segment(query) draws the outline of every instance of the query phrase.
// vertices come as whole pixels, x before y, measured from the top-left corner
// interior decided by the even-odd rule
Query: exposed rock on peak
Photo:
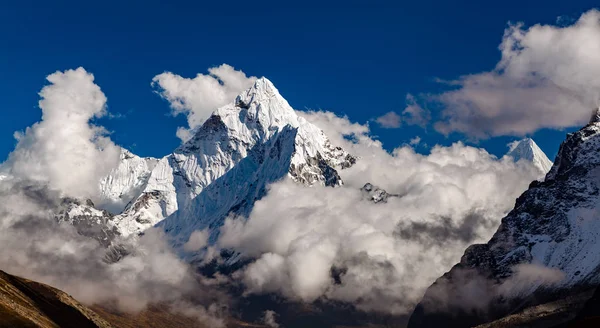
[[[373,185],[370,183],[366,183],[361,189],[364,198],[369,200],[375,203],[379,203],[381,202],[386,203],[390,197],[400,197],[396,194],[390,194],[385,190]]]

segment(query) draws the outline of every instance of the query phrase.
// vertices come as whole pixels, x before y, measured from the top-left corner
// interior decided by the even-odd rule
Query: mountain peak
[[[115,220],[123,236],[140,232],[149,227],[160,223],[171,234],[184,241],[194,231],[210,227],[214,233],[228,214],[247,215],[254,203],[266,193],[267,185],[286,176],[294,181],[308,186],[318,184],[329,186],[341,185],[342,181],[337,171],[351,166],[357,160],[340,147],[333,145],[321,129],[299,116],[269,80],[263,77],[259,79],[249,88],[241,93],[230,103],[218,108],[205,123],[194,131],[193,137],[170,154],[159,160],[147,175],[143,176],[140,193]]]
[[[553,164],[535,142],[532,138],[526,138],[513,142],[509,144],[509,151],[506,155],[512,157],[514,161],[518,161],[522,159],[531,162],[541,171],[545,174],[550,170]]]
[[[278,90],[271,81],[264,77],[261,77],[255,81],[253,85],[249,88],[236,97],[235,102],[236,107],[243,108],[248,108],[251,103],[256,102],[261,102],[266,100],[270,98],[277,97],[282,98]]]

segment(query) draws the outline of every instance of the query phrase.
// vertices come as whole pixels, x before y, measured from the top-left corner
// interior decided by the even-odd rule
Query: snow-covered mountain
[[[511,143],[509,153],[508,151],[507,156],[511,156],[515,161],[524,160],[530,162],[544,174],[550,171],[553,163],[550,161],[546,155],[531,138],[526,138],[521,140]]]
[[[120,160],[118,167],[111,171],[109,175],[104,178],[100,181],[101,206],[114,213],[121,213],[129,202],[137,198],[146,187],[150,174],[156,165],[158,159],[148,157],[142,158],[125,149],[121,149]]]
[[[492,320],[524,307],[557,297],[563,297],[578,290],[596,286],[600,281],[600,146],[600,110],[595,112],[590,123],[577,132],[569,134],[561,146],[556,161],[544,181],[533,181],[526,192],[517,199],[514,209],[504,218],[496,233],[487,244],[472,245],[466,251],[460,262],[428,289],[423,299],[411,317],[410,327],[431,327],[450,322],[456,327],[469,327]]]
[[[194,136],[170,154],[158,160],[138,157],[126,151],[122,153],[121,165],[101,182],[101,189],[105,198],[116,204],[132,199],[123,212],[114,217],[114,223],[123,236],[139,233],[159,223],[169,232],[184,241],[194,229],[216,228],[229,213],[247,214],[256,199],[264,195],[267,184],[286,176],[304,185],[321,184],[334,187],[343,183],[336,170],[351,166],[357,160],[341,148],[331,144],[323,131],[297,114],[268,79],[261,78],[250,88],[241,94],[231,103],[216,110],[208,120],[194,132]]]

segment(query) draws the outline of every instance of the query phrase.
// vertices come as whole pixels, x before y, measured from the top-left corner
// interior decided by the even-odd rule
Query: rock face
[[[600,281],[600,251],[600,156],[600,115],[593,115],[590,123],[577,132],[569,134],[561,146],[554,164],[544,181],[533,181],[526,192],[517,199],[514,209],[504,218],[496,233],[487,244],[469,246],[459,263],[430,287],[411,317],[409,327],[430,327],[439,326],[468,327],[494,320],[524,307],[559,298],[597,285]]]
[[[551,168],[553,163],[549,160],[545,153],[540,149],[533,139],[529,138],[526,138],[511,144],[510,151],[506,154],[512,157],[515,161],[524,160],[533,163],[534,166],[544,174],[548,173]]]
[[[390,197],[400,197],[396,194],[390,194],[385,190],[373,185],[370,183],[366,183],[361,189],[364,198],[373,202],[374,203],[379,203],[381,202],[386,203]]]
[[[357,160],[341,148],[332,145],[322,131],[296,113],[269,80],[261,77],[252,87],[241,94],[231,103],[216,110],[208,120],[194,132],[194,136],[170,154],[158,160],[139,158],[125,151],[123,156],[130,159],[103,181],[101,187],[107,198],[113,199],[136,195],[122,213],[113,218],[119,232],[125,236],[141,233],[146,229],[159,224],[174,236],[184,241],[196,229],[217,228],[228,214],[241,214],[248,213],[255,201],[264,195],[267,184],[287,176],[299,183],[307,185],[320,184],[330,186],[341,185],[342,181],[337,171],[350,166]]]

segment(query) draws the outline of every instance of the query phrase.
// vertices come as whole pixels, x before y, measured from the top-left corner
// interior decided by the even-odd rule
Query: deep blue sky
[[[281,2],[267,1],[188,1],[184,2],[166,1],[5,1],[0,6],[0,104],[2,115],[0,122],[0,158],[5,158],[15,144],[12,132],[23,129],[40,119],[37,94],[45,82],[45,76],[55,71],[82,66],[95,75],[96,81],[108,98],[109,111],[124,116],[117,119],[102,119],[100,123],[112,131],[112,139],[140,155],[162,156],[180,144],[175,135],[176,127],[185,123],[184,117],[172,118],[167,102],[152,92],[150,82],[153,76],[167,70],[189,78],[209,67],[227,63],[251,75],[268,77],[295,108],[325,109],[347,115],[354,121],[365,122],[391,110],[402,111],[406,93],[426,93],[440,90],[433,78],[452,79],[464,74],[475,73],[493,68],[501,55],[497,49],[508,21],[523,21],[527,25],[556,22],[558,16],[576,17],[598,3],[583,0],[577,1],[368,1]],[[419,134],[427,144],[448,144],[465,136],[456,135],[446,138],[431,129],[425,130],[415,127],[385,130],[373,125],[373,131],[388,148],[393,148]],[[566,131],[543,131],[532,136],[550,157],[554,156]],[[506,151],[506,143],[515,138],[496,138],[479,143],[494,154],[501,155]]]

